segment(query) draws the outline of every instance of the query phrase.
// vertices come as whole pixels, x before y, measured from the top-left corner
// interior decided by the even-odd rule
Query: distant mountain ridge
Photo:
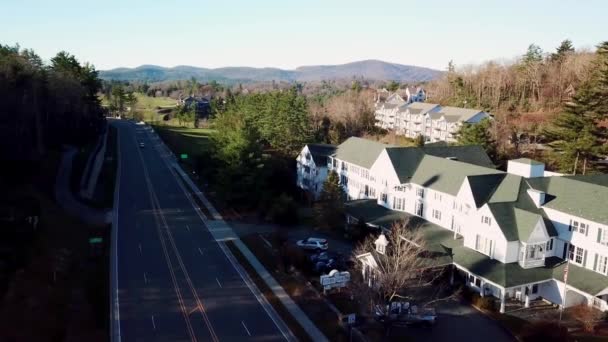
[[[151,82],[189,79],[193,77],[200,81],[209,81],[214,80],[219,81],[248,82],[271,81],[316,81],[327,80],[350,79],[354,77],[380,81],[393,80],[403,82],[421,82],[428,81],[438,78],[443,72],[435,69],[385,62],[377,60],[365,60],[339,65],[326,65],[304,66],[299,67],[294,70],[288,70],[276,68],[232,67],[214,68],[208,68],[188,66],[178,66],[170,68],[153,65],[144,65],[134,68],[118,68],[100,71],[100,77],[107,80],[140,81],[147,81]]]

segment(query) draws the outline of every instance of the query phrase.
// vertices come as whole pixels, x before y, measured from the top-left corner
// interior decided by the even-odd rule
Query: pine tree
[[[479,145],[483,147],[488,155],[493,159],[496,157],[496,145],[490,131],[490,127],[491,123],[489,119],[484,119],[476,124],[464,124],[461,128],[457,136],[457,143],[460,145]]]
[[[572,41],[568,39],[564,40],[564,42],[563,40],[557,48],[555,53],[551,54],[551,59],[552,61],[561,63],[565,57],[569,54],[574,52],[575,50],[572,44]]]
[[[550,126],[544,132],[545,137],[549,140],[549,144],[558,153],[562,171],[571,172],[575,174],[581,170],[584,175],[588,170],[596,168],[592,161],[601,157],[607,150],[605,145],[608,135],[606,128],[600,125],[608,119],[608,41],[598,45],[594,67],[591,77],[578,90],[571,103],[567,104],[565,111],[556,117]]]
[[[343,225],[344,221],[344,200],[346,195],[339,181],[339,176],[335,171],[331,171],[324,183],[323,186],[319,201],[315,205],[315,210],[317,225],[322,228],[331,229],[336,229]]]

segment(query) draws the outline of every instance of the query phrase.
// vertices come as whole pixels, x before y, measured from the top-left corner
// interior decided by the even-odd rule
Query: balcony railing
[[[540,259],[531,259],[519,260],[519,264],[522,268],[526,268],[541,267],[545,265],[545,261],[544,257]]]

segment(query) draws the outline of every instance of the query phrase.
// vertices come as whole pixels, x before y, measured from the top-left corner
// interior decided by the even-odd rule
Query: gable
[[[536,243],[543,242],[549,240],[550,237],[544,224],[543,220],[539,218],[536,225],[531,232],[530,235],[527,240],[521,240],[528,243]]]
[[[386,149],[385,148],[380,154],[370,169],[370,174],[373,174],[378,181],[386,180],[390,184],[401,184],[400,180],[390,159]]]
[[[334,156],[336,158],[365,168],[370,169],[377,158],[386,147],[390,147],[393,145],[387,145],[377,142],[356,137],[351,137],[337,147]]]

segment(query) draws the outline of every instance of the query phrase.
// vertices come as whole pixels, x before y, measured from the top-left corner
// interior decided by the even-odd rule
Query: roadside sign
[[[320,284],[324,287],[324,291],[325,290],[333,288],[345,287],[350,280],[350,272],[340,272],[336,270],[332,270],[328,275],[324,275],[320,276]]]
[[[188,159],[188,154],[182,154],[181,153],[180,158],[184,160],[187,159]]]
[[[355,324],[356,318],[356,314],[354,313],[347,315],[347,323],[350,325]]]
[[[89,241],[90,244],[98,244],[103,242],[103,238],[101,237],[93,237],[95,238],[90,238]]]

